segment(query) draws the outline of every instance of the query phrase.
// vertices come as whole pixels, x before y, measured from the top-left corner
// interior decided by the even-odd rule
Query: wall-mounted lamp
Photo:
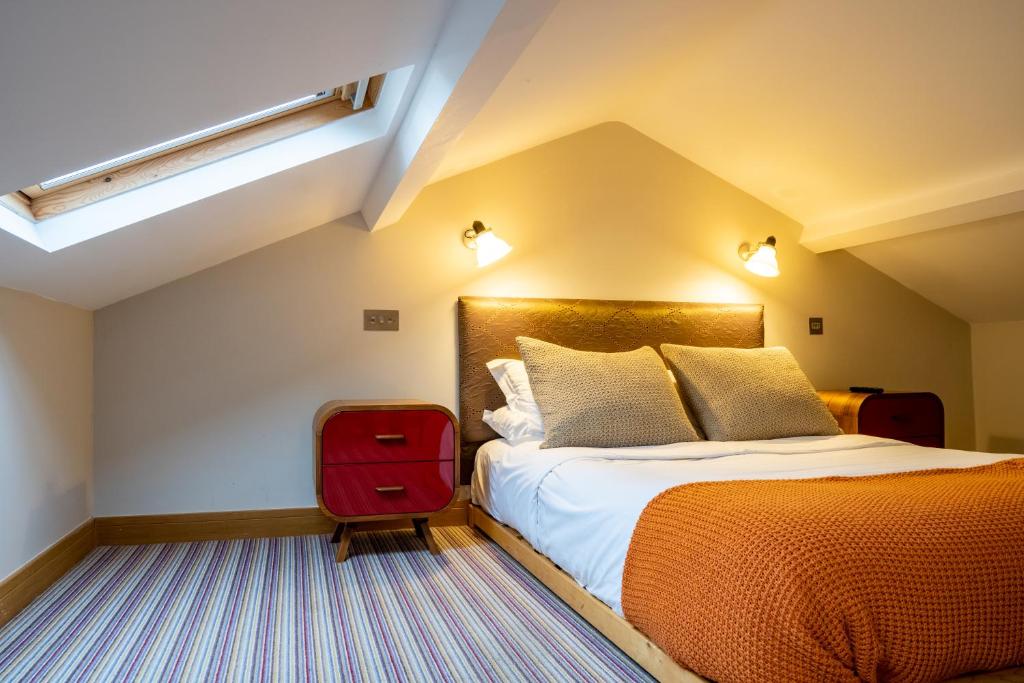
[[[477,219],[470,228],[463,233],[463,242],[466,247],[476,251],[478,267],[486,266],[500,259],[509,253],[512,249],[509,244],[497,236],[492,229],[487,227]]]
[[[777,277],[780,273],[777,259],[776,246],[776,240],[775,236],[770,236],[763,242],[759,243],[753,248],[747,241],[739,246],[739,254],[747,270],[757,275],[765,277]]]

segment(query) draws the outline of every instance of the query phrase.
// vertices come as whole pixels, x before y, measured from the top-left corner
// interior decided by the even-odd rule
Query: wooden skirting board
[[[323,514],[317,507],[286,509],[112,517],[100,517],[96,519],[97,545],[125,545],[289,536],[331,534],[338,523]],[[429,518],[432,526],[466,525],[466,501],[454,501],[450,508]],[[412,528],[411,523],[405,519],[360,524],[360,530],[379,530]]]
[[[3,626],[35,598],[60,578],[91,551],[96,547],[96,541],[94,521],[90,519],[55,543],[12,575],[0,583],[0,626]]]
[[[306,535],[331,534],[337,524],[315,508],[306,508],[114,517],[101,517],[89,520],[54,544],[11,576],[0,582],[0,626],[4,625],[41,593],[47,589],[97,546],[146,544]],[[431,526],[459,526],[467,523],[467,500],[457,500],[447,510],[429,517]],[[362,523],[359,531],[367,531],[412,528],[412,523],[403,519]]]

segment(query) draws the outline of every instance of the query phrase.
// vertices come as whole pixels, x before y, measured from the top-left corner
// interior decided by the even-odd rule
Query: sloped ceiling
[[[803,223],[803,245],[817,251],[844,247],[969,320],[1016,315],[1014,306],[982,310],[974,295],[943,302],[942,269],[920,270],[902,239],[949,239],[943,259],[969,252],[965,240],[1024,250],[1022,232],[992,219],[1024,208],[1024,1],[1002,0],[968,3],[957,0],[719,0],[486,0],[502,7],[506,32],[491,29],[466,72],[441,69],[425,80],[455,88],[451,100],[410,92],[404,106],[420,109],[398,121],[387,137],[46,256],[7,234],[0,234],[0,282],[94,309],[339,216],[360,212],[370,228],[394,222],[422,185],[604,121],[621,120]],[[125,0],[36,0],[19,4],[17,21],[0,22],[0,193],[331,85],[410,64],[417,66],[414,88],[431,65],[450,62],[444,40],[457,44],[466,31],[454,15],[484,0],[304,0],[276,2]],[[1007,298],[1018,286],[992,271],[986,299]],[[981,252],[967,270],[981,271],[986,257]]]
[[[974,180],[1024,172],[1024,3],[1014,0],[965,3],[954,0],[870,0],[863,2],[807,0],[755,1],[651,0],[626,4],[615,0],[563,0],[446,160],[436,177],[441,178],[600,121],[620,119],[804,224],[815,225]]]
[[[356,211],[386,148],[386,140],[382,139],[260,180],[50,254],[0,231],[0,284],[35,293],[89,309],[96,309],[240,255]]]
[[[862,2],[808,0],[756,1],[649,0],[627,3],[610,0],[563,0],[476,119],[465,131],[434,178],[442,178],[601,121],[621,120],[804,224],[803,244],[818,251],[869,243],[932,230],[1024,210],[1024,3],[1014,0],[965,3],[958,0],[869,0]],[[941,265],[987,229],[977,227],[934,238],[953,241],[933,262],[935,269],[910,275],[909,250],[871,246],[853,252],[923,293],[944,291]],[[994,299],[1015,297],[1020,281],[1004,271],[990,271],[985,304],[966,293],[958,302],[927,294],[967,319],[1009,315],[1016,309],[990,310]],[[1020,253],[1024,246],[1024,230],[1004,230],[997,241]],[[964,266],[967,271],[982,271],[984,260]],[[771,231],[771,226],[750,226],[754,233]]]
[[[400,71],[408,79],[378,137],[123,227],[86,225],[97,237],[68,246],[31,243],[0,229],[0,283],[93,310],[345,215],[360,224],[368,196],[373,198],[375,222],[384,209],[399,214],[418,189],[431,177],[447,145],[483,104],[546,17],[556,0],[257,0],[243,4],[226,0],[77,0],[35,0],[4,8],[0,33],[0,194],[292,99],[375,74]]]
[[[248,3],[146,0],[35,0],[19,4],[16,21],[0,21],[0,160],[0,192],[8,192],[35,182],[353,79],[427,61],[450,8],[449,0],[397,3],[314,0]],[[0,230],[0,285],[22,289],[87,308],[97,308],[360,209],[361,202],[386,151],[388,138],[381,138],[49,254]]]
[[[0,192],[7,192],[326,88],[410,64],[425,62],[449,8],[450,0],[381,3],[374,0],[255,0],[244,3],[203,0],[31,0],[6,5],[0,26],[0,95],[2,99],[0,137]]]

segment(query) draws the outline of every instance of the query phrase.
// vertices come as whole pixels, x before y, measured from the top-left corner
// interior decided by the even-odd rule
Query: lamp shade
[[[760,243],[757,248],[745,261],[745,266],[747,270],[757,275],[765,277],[776,277],[780,274],[777,258],[777,254],[775,246],[765,243]]]
[[[480,233],[475,238],[477,265],[480,267],[486,266],[500,259],[509,253],[512,248],[507,242],[496,236],[492,230],[488,229]]]

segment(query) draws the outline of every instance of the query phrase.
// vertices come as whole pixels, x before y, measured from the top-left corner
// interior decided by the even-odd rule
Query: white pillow
[[[544,440],[543,428],[538,425],[524,413],[514,410],[507,406],[503,406],[494,411],[485,410],[483,414],[483,421],[502,437],[513,444],[524,441],[533,440]]]
[[[495,359],[487,362],[487,367],[505,396],[507,405],[510,409],[524,414],[531,420],[531,424],[535,426],[543,433],[543,422],[539,405],[534,397],[523,361],[512,359]]]

